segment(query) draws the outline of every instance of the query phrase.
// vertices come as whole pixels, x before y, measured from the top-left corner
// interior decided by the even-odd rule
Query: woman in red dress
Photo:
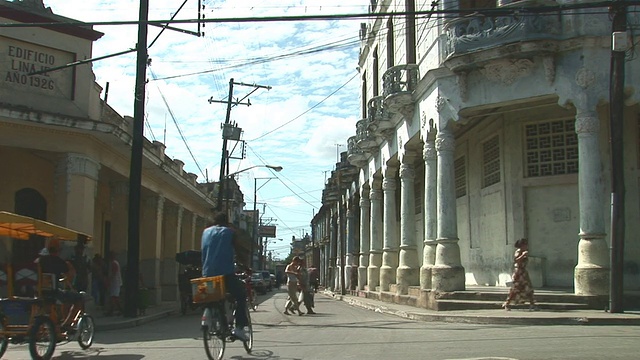
[[[530,309],[534,311],[535,307],[534,292],[528,272],[526,268],[528,261],[528,239],[521,239],[515,242],[516,249],[514,257],[514,271],[512,277],[512,284],[507,299],[502,305],[503,308],[508,311],[511,309],[511,303],[520,304],[528,301],[530,305]]]

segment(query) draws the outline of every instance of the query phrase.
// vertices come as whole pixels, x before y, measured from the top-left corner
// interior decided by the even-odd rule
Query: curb
[[[162,310],[157,313],[129,319],[125,319],[121,321],[100,324],[99,319],[96,319],[95,322],[96,331],[106,331],[123,329],[135,327],[154,321],[162,319],[170,316],[174,314],[177,310]]]
[[[586,316],[582,315],[572,316],[541,317],[539,316],[521,316],[515,315],[505,316],[483,315],[475,314],[471,313],[467,314],[449,314],[446,312],[429,312],[397,310],[390,306],[374,304],[349,297],[345,297],[341,295],[325,292],[326,296],[345,302],[350,305],[376,312],[418,321],[477,324],[516,325],[621,325],[636,326],[640,325],[640,316],[634,315],[622,315],[622,317]]]

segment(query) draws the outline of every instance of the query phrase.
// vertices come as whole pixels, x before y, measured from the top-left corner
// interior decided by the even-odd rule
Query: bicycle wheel
[[[50,360],[56,348],[56,333],[54,323],[47,317],[36,317],[34,324],[30,330],[29,339],[29,349],[32,359],[43,360]]]
[[[8,346],[8,338],[4,335],[0,334],[0,358],[2,358]],[[4,319],[0,318],[0,333],[3,333],[5,330],[4,323],[3,325]]]
[[[205,351],[209,360],[221,360],[224,354],[226,344],[226,340],[223,333],[222,324],[219,316],[221,316],[219,311],[212,310],[211,327],[203,326],[203,338]]]
[[[246,314],[247,316],[247,326],[245,329],[245,333],[249,340],[243,341],[243,346],[248,354],[252,354],[251,353],[253,346],[253,332],[252,328],[251,317],[249,312],[247,308]]]
[[[78,322],[77,329],[77,339],[79,346],[83,349],[87,349],[91,347],[93,342],[95,331],[95,326],[93,317],[89,315],[82,315]]]

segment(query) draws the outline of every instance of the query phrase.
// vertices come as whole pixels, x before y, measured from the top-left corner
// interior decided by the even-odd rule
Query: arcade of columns
[[[327,285],[334,289],[340,289],[341,250],[338,244],[345,240],[345,288],[374,291],[389,291],[394,283],[397,295],[407,295],[410,286],[439,291],[465,290],[465,270],[462,264],[458,242],[454,171],[455,138],[449,127],[441,127],[438,132],[432,127],[423,138],[422,158],[425,166],[424,193],[424,232],[422,262],[418,258],[414,208],[414,160],[417,156],[417,149],[402,149],[398,157],[400,165],[389,162],[384,164],[380,172],[359,183],[358,190],[359,230],[352,226],[356,211],[354,202],[348,199],[336,202],[325,225],[329,227],[328,249],[323,249],[326,257],[323,261],[329,272]],[[602,201],[602,180],[599,132],[600,122],[595,105],[588,107],[580,103],[576,105],[575,130],[578,135],[579,169],[580,240],[578,246],[578,262],[574,271],[574,292],[579,295],[604,295],[608,293],[609,279],[609,266]],[[401,194],[400,225],[396,219],[396,175],[399,171]],[[346,227],[341,224],[339,213],[346,209]],[[357,282],[351,283],[352,270],[357,276]],[[398,224],[400,228],[400,238],[396,237]],[[360,242],[358,247],[353,243],[357,238]]]

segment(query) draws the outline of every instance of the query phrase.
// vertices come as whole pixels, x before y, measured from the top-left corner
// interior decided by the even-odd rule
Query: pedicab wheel
[[[36,317],[34,324],[30,330],[29,337],[29,349],[32,359],[43,360],[49,360],[53,355],[56,345],[56,331],[53,322],[47,317]]]
[[[203,329],[203,336],[205,351],[209,360],[221,360],[223,357],[226,345],[226,341],[222,332],[222,328],[219,320],[215,315],[212,321],[212,327],[210,330],[206,325]]]
[[[0,359],[3,356],[8,346],[8,337],[3,334],[5,330],[5,328],[3,324],[3,319],[0,319]]]
[[[77,330],[77,340],[80,347],[85,350],[91,347],[94,339],[95,331],[95,325],[93,317],[89,315],[82,315],[78,323]]]
[[[248,338],[248,340],[244,341],[243,342],[243,346],[247,353],[250,355],[253,347],[253,332],[252,328],[251,317],[249,312],[247,308],[247,325],[245,334]]]

